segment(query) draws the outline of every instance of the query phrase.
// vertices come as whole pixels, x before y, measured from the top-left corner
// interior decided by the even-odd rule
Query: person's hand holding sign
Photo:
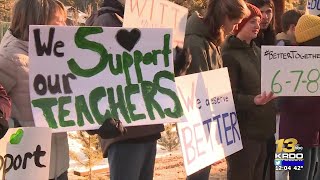
[[[97,134],[103,139],[109,139],[114,138],[125,135],[127,133],[127,129],[123,126],[121,121],[113,118],[107,118],[104,122],[99,129],[95,130],[89,130],[86,132],[90,135],[94,135]]]
[[[265,91],[261,94],[257,95],[254,99],[254,103],[257,105],[263,105],[267,104],[270,101],[276,98],[276,95],[275,97],[273,92],[269,92],[268,95]]]

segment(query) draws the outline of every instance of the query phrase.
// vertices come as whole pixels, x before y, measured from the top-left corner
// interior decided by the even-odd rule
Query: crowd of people
[[[319,147],[320,119],[320,97],[277,97],[271,92],[261,92],[261,46],[266,45],[289,46],[320,46],[320,19],[319,14],[309,14],[296,10],[289,10],[280,17],[274,17],[275,7],[272,0],[209,0],[204,15],[194,11],[188,18],[183,49],[177,49],[175,60],[175,75],[180,76],[227,67],[229,72],[230,79],[241,135],[243,149],[227,157],[227,180],[281,180],[285,179],[296,180],[320,180],[320,168],[319,164],[320,152]],[[67,17],[64,5],[58,0],[17,0],[13,9],[11,25],[0,43],[0,139],[4,136],[8,128],[8,119],[12,120],[15,127],[35,127],[31,109],[29,89],[29,66],[28,47],[29,25],[56,25],[65,26]],[[108,158],[111,180],[153,180],[157,141],[161,136],[161,132],[165,130],[163,124],[123,128],[120,120],[112,119],[107,119],[99,129],[87,132],[99,135],[104,157]],[[275,172],[274,160],[276,147],[275,143],[276,139],[285,139],[294,138],[303,146],[304,166],[302,170],[279,171]],[[64,180],[68,179],[67,173],[69,166],[69,150],[67,133],[57,133],[52,136],[49,179]],[[95,12],[87,19],[86,26],[121,27],[123,23],[125,0],[105,0],[99,10]],[[187,177],[188,180],[209,180],[211,165]],[[281,18],[283,32],[276,33],[274,23],[276,18]]]

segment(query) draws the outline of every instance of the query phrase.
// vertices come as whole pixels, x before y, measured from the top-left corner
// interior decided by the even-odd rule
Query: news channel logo
[[[299,142],[294,138],[289,138],[287,139],[280,139],[276,141],[276,143],[277,147],[275,155],[275,160],[274,162],[276,170],[301,170],[304,166],[304,161],[303,152],[302,154],[303,147],[297,143]]]

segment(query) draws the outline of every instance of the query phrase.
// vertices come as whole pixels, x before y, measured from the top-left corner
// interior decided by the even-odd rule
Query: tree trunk
[[[91,158],[92,157],[88,156],[89,166],[89,180],[92,180],[92,165]],[[90,135],[88,139],[89,143],[89,146],[91,146],[91,139]]]
[[[277,33],[282,32],[281,23],[281,17],[284,12],[285,8],[285,0],[272,0],[274,1],[275,9],[275,17],[274,15],[275,21],[275,29]]]
[[[88,179],[91,180],[92,180],[92,170],[90,166],[89,171],[89,175]]]

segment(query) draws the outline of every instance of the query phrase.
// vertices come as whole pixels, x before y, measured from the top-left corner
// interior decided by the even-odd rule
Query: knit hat
[[[262,17],[262,13],[261,13],[260,9],[253,5],[249,3],[246,3],[247,6],[251,13],[250,14],[248,17],[244,18],[240,24],[238,24],[238,29],[236,30],[234,30],[234,34],[237,35],[249,20],[254,17],[257,16],[261,18]]]
[[[298,21],[298,22],[295,29],[295,34],[296,40],[298,43],[302,43],[308,41],[317,37],[320,36],[320,17],[312,15],[303,15]]]

